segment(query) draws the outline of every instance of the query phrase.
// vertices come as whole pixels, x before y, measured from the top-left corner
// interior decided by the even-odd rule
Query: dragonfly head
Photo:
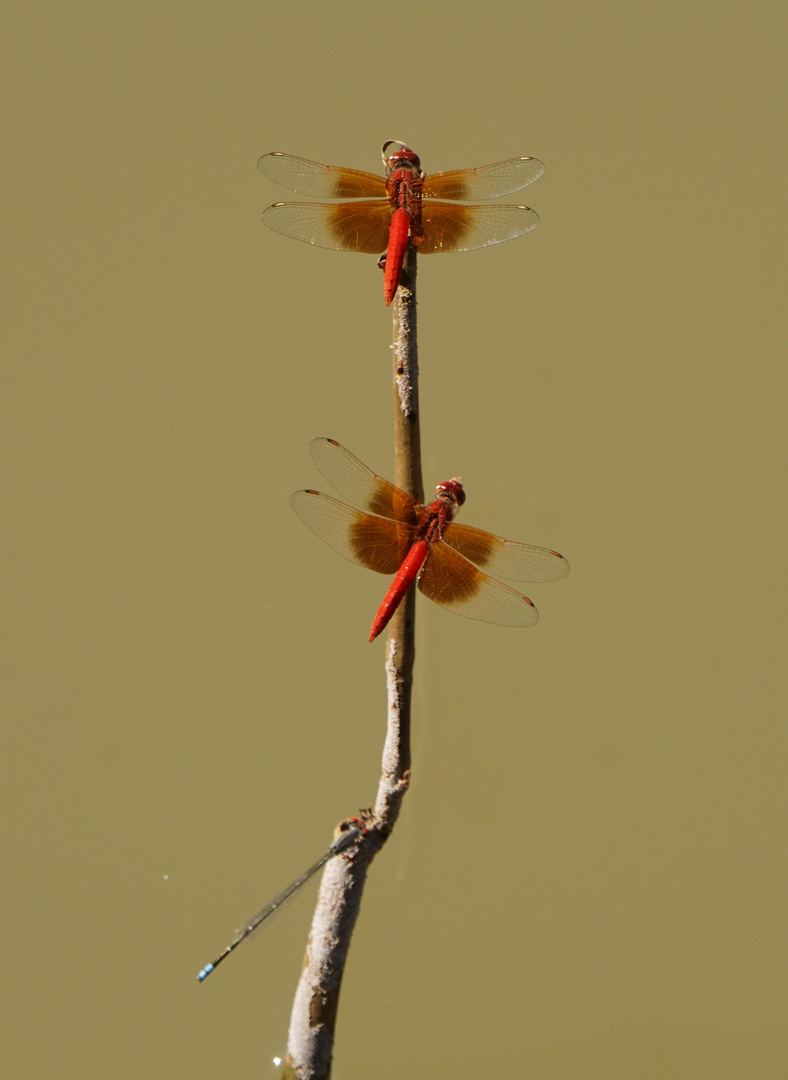
[[[464,504],[466,498],[464,490],[459,478],[453,478],[436,486],[436,497],[440,500],[449,504],[455,512]]]
[[[389,140],[382,145],[382,158],[387,178],[398,168],[403,167],[411,169],[415,174],[419,174],[421,169],[420,158],[405,144],[396,140]],[[399,148],[390,155],[386,152],[391,145]]]

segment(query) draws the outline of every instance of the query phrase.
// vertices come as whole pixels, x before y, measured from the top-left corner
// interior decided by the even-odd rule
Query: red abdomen
[[[377,613],[372,625],[369,641],[372,642],[386,626],[409,589],[415,580],[427,556],[429,545],[425,540],[418,540],[413,544],[395,577]]]
[[[394,210],[391,222],[388,248],[386,258],[384,285],[384,296],[387,307],[391,303],[398,287],[407,246],[410,223],[410,216],[405,209],[399,207]]]

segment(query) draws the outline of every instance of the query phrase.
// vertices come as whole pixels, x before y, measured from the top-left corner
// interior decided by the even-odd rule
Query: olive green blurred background
[[[306,897],[199,988],[193,974],[225,945],[238,925],[325,849],[337,821],[373,800],[385,725],[384,644],[365,641],[386,580],[343,561],[303,527],[287,506],[293,489],[323,485],[306,450],[313,436],[334,436],[381,474],[392,476],[390,323],[374,258],[318,250],[266,231],[258,217],[267,204],[292,197],[256,172],[256,158],[271,149],[376,172],[384,139],[408,141],[431,172],[535,154],[548,170],[521,198],[543,217],[537,233],[490,250],[420,260],[419,285],[425,485],[461,474],[468,494],[463,521],[564,552],[573,566],[567,581],[527,589],[542,613],[538,628],[521,632],[463,620],[419,601],[412,788],[394,837],[372,870],[343,988],[335,1064],[336,1078],[531,1077],[547,1080],[782,1078],[788,1073],[785,830],[785,222],[784,5],[731,3],[373,4],[159,3],[12,4],[4,32],[4,394],[6,688],[2,793],[4,1074],[16,1077],[274,1078],[312,909]]]

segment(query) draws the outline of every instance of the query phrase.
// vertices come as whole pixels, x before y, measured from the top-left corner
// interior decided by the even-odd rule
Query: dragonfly
[[[258,170],[281,186],[305,195],[349,201],[326,203],[277,202],[265,209],[262,222],[279,233],[325,248],[375,254],[385,251],[379,262],[385,269],[384,296],[387,307],[395,297],[409,238],[419,254],[472,250],[509,240],[533,231],[540,223],[537,213],[529,207],[508,204],[468,206],[464,203],[493,199],[516,192],[536,181],[544,172],[544,163],[533,157],[519,157],[474,169],[464,169],[424,175],[418,155],[401,141],[390,140],[382,145],[383,175],[327,165],[279,152],[265,154],[258,160]]]
[[[310,443],[310,452],[320,472],[338,491],[357,505],[352,506],[311,488],[294,493],[290,505],[307,526],[341,555],[374,571],[395,576],[372,624],[369,642],[381,633],[414,582],[425,596],[456,614],[500,625],[530,627],[538,621],[538,611],[531,600],[485,572],[489,571],[514,580],[545,582],[564,578],[571,570],[566,559],[556,551],[507,540],[474,527],[456,523],[454,517],[466,499],[459,477],[438,484],[434,501],[425,506],[371,470],[334,439],[320,438]]]
[[[296,894],[330,859],[348,849],[366,830],[359,818],[351,818],[352,823],[331,845],[324,855],[241,927],[236,933],[232,941],[214,961],[201,969],[195,978],[201,983],[242,943],[247,940]]]

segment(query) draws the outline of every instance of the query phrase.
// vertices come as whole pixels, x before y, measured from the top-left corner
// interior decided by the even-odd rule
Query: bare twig
[[[388,711],[387,734],[383,759],[383,769],[375,805],[375,818],[388,835],[396,820],[410,771],[410,722],[412,675],[415,658],[415,591],[411,590],[392,619],[386,644],[386,660]],[[418,501],[423,502],[418,393],[418,359],[415,249],[409,244],[399,287],[394,303],[393,377],[394,391],[395,483]]]
[[[373,809],[362,814],[368,831],[357,846],[329,861],[323,874],[302,970],[291,1013],[286,1076],[306,1080],[327,1080],[330,1075],[336,1017],[343,972],[351,937],[359,912],[368,866],[393,830],[410,777],[410,726],[412,675],[414,662],[415,597],[412,589],[392,618],[386,644],[387,726],[380,779]],[[423,486],[421,474],[416,317],[416,254],[409,243],[399,288],[393,303],[394,331],[393,345],[395,414],[395,483],[423,503]]]

